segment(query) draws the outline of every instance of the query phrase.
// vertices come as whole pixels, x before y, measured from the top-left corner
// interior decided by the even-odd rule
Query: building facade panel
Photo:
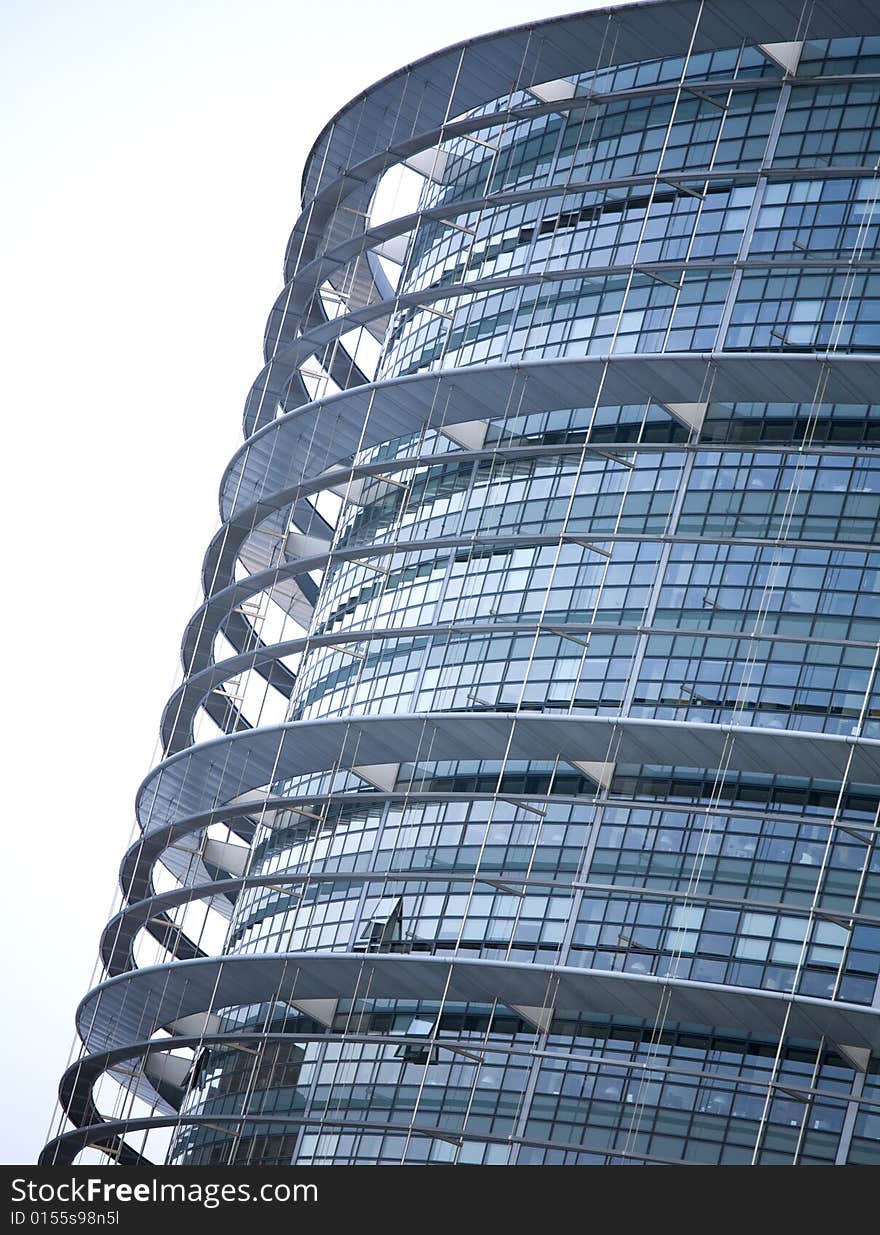
[[[659,0],[525,26],[446,50],[381,82],[336,116],[311,153],[279,298],[266,326],[266,363],[245,404],[245,442],[222,479],[221,527],[204,560],[205,601],[183,637],[184,676],[162,719],[166,755],[138,794],[139,837],[122,863],[122,900],[101,941],[107,979],[84,999],[77,1020],[84,1051],[62,1080],[62,1119],[43,1160],[64,1163],[93,1152],[123,1163],[843,1164],[880,1162],[880,552],[880,404],[873,402],[880,340],[880,18],[856,2],[796,15],[786,5]]]

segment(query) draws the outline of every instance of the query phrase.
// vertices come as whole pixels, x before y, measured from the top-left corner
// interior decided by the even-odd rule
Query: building
[[[125,1164],[166,1156],[172,1163],[864,1163],[880,1161],[880,686],[878,355],[880,351],[880,11],[865,0],[807,5],[781,0],[663,0],[538,22],[446,49],[379,82],[336,115],[313,146],[261,371],[245,404],[245,441],[222,480],[222,526],[204,560],[205,601],[184,633],[184,676],[162,719],[166,755],[137,796],[141,836],[122,862],[123,903],[101,939],[106,978],[79,1007],[83,1054],[61,1080],[66,1120],[43,1160],[69,1163],[88,1145]]]

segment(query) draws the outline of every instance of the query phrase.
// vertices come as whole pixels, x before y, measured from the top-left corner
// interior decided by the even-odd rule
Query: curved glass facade
[[[183,636],[184,675],[162,718],[165,758],[140,787],[137,835],[122,864],[122,898],[100,945],[106,976],[79,1007],[82,1053],[62,1079],[59,1127],[42,1160],[71,1163],[86,1153],[128,1163],[845,1164],[880,1163],[880,413],[875,374],[880,352],[880,16],[847,2],[801,26],[774,0],[759,17],[747,5],[661,0],[537,23],[450,48],[381,82],[337,115],[312,149],[280,296],[266,327],[266,363],[245,404],[245,439],[221,485],[221,526],[204,559],[205,600]]]

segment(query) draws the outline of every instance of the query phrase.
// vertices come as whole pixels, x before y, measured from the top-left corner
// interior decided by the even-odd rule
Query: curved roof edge
[[[306,157],[301,185],[303,205],[314,195],[310,180],[317,166],[321,177],[327,164],[336,162],[328,156],[333,133],[359,106],[372,101],[383,107],[382,94],[391,96],[393,89],[412,75],[428,85],[428,73],[449,75],[455,103],[447,108],[439,79],[436,85],[444,100],[443,115],[458,114],[510,90],[514,80],[527,84],[585,70],[581,50],[585,38],[598,37],[602,25],[611,19],[616,22],[614,50],[607,63],[619,63],[676,54],[688,46],[697,14],[702,9],[700,35],[693,48],[699,51],[734,45],[745,39],[751,44],[792,40],[805,34],[800,29],[802,6],[797,0],[675,0],[636,0],[584,11],[575,11],[466,38],[411,62],[366,87],[340,108],[322,128]],[[806,36],[816,38],[880,32],[880,12],[870,0],[835,0],[834,4],[815,4]],[[499,62],[494,76],[484,57],[469,76],[456,63],[469,48],[494,46]],[[549,54],[545,44],[529,59],[528,43],[534,32],[550,34],[562,31],[562,44],[556,43]],[[522,76],[510,79],[510,55],[523,71]],[[651,20],[654,9],[664,9],[661,20]],[[424,123],[424,97],[420,99],[420,123]],[[348,160],[341,150],[340,169]],[[358,125],[355,130],[363,137],[363,127]]]

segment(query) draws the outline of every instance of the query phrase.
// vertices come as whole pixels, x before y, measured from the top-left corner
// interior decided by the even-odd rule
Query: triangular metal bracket
[[[351,477],[337,485],[328,485],[328,491],[353,505],[363,505],[362,497],[368,480],[362,477]]]
[[[222,1023],[219,1016],[210,1012],[201,1012],[188,1015],[165,1026],[172,1034],[180,1036],[197,1037],[215,1035],[220,1032]]]
[[[398,487],[398,483],[381,476],[370,475],[361,477],[350,476],[339,484],[326,486],[330,492],[352,505],[361,506],[377,501]]]
[[[305,558],[324,555],[330,550],[331,542],[320,538],[297,532],[291,530],[285,538],[285,550],[289,557],[296,558]]]
[[[334,998],[322,998],[318,999],[300,1000],[288,999],[287,1002],[293,1007],[307,1016],[328,1028],[332,1026],[336,1013],[339,1000]]]
[[[252,806],[259,808],[265,804],[269,788],[266,787],[248,791],[230,800],[228,805],[235,806]]]
[[[400,763],[385,763],[387,764],[365,765],[355,766],[350,769],[353,773],[369,783],[382,792],[392,792],[396,784],[400,768]]]
[[[203,856],[205,863],[228,873],[233,876],[243,876],[247,867],[251,850],[246,846],[208,838],[204,843]]]
[[[868,1064],[870,1060],[871,1054],[870,1048],[862,1047],[835,1042],[837,1048],[852,1065],[856,1070],[863,1073],[867,1071]]]
[[[795,75],[799,64],[804,44],[802,41],[781,42],[758,44],[759,50],[780,67],[787,74]]]
[[[192,1067],[193,1060],[163,1052],[155,1052],[146,1056],[144,1063],[144,1071],[150,1079],[177,1088],[184,1088],[187,1077]]]
[[[509,1003],[508,1006],[524,1020],[543,1033],[549,1030],[553,1015],[553,1008],[545,1006],[534,1006]]]
[[[527,87],[526,91],[542,103],[551,103],[569,99],[574,97],[576,89],[574,83],[564,79],[556,79]]]
[[[572,765],[604,789],[609,789],[615,770],[616,763],[612,761],[608,762],[569,760]]]
[[[247,792],[231,800],[227,805],[234,806],[254,806],[253,811],[248,813],[245,817],[268,827],[274,826],[274,822],[279,812],[275,810],[270,810],[265,807],[268,795],[268,788],[263,788]]]
[[[410,243],[411,233],[407,232],[390,238],[377,245],[373,246],[373,252],[392,261],[396,264],[402,265],[406,259]]]
[[[443,183],[448,157],[445,151],[436,146],[426,150],[417,152],[403,160],[404,164],[419,174],[438,183]]]
[[[708,407],[708,401],[700,402],[685,402],[663,403],[662,405],[671,415],[682,423],[688,428],[698,433],[701,431]]]
[[[466,450],[480,450],[484,445],[489,426],[488,421],[476,420],[442,427],[441,433]]]

